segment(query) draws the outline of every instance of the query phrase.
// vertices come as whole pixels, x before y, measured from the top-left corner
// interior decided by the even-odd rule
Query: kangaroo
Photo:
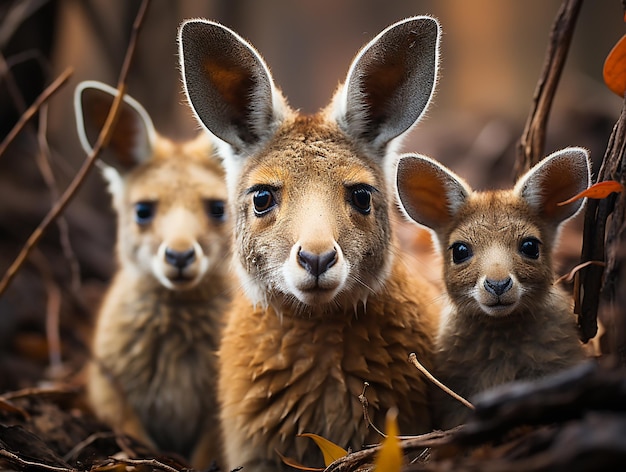
[[[231,288],[229,272],[230,229],[226,219],[227,192],[223,169],[205,133],[188,142],[174,142],[158,135],[145,109],[131,97],[126,95],[105,158],[112,164],[102,164],[118,219],[116,252],[118,268],[99,310],[93,342],[93,361],[88,370],[88,397],[95,413],[110,425],[163,451],[176,453],[186,458],[197,468],[205,468],[220,457],[219,430],[217,423],[217,348]],[[87,81],[80,84],[74,93],[78,132],[83,148],[90,153],[117,91],[101,82]]]
[[[433,290],[422,280],[410,278],[402,262],[393,256],[396,249],[390,221],[394,195],[390,170],[401,137],[417,122],[430,101],[436,80],[440,34],[437,21],[429,17],[412,17],[388,27],[362,49],[351,64],[345,84],[339,88],[330,104],[315,115],[302,115],[292,110],[278,90],[262,57],[250,44],[225,26],[205,20],[186,20],[179,30],[180,57],[185,90],[195,115],[212,135],[225,163],[230,204],[235,222],[234,262],[242,287],[229,312],[220,350],[219,396],[227,469],[241,466],[250,471],[282,470],[277,452],[308,465],[319,464],[323,458],[312,441],[296,438],[297,433],[316,433],[344,447],[355,449],[380,439],[365,422],[359,396],[366,380],[372,387],[367,393],[372,421],[381,425],[389,407],[399,408],[400,428],[407,433],[430,431],[431,421],[425,380],[407,362],[408,353],[415,352],[429,366],[438,313]]]
[[[474,191],[460,178],[440,164],[426,157],[411,154],[402,156],[397,165],[397,191],[405,213],[412,220],[430,229],[443,256],[443,274],[448,300],[436,342],[435,371],[440,380],[458,394],[468,397],[502,383],[524,378],[537,378],[575,364],[585,358],[578,338],[571,300],[554,282],[553,253],[561,225],[579,212],[583,205],[581,199],[565,205],[560,204],[586,188],[591,180],[587,151],[580,148],[568,148],[548,156],[518,180],[513,189],[481,192]],[[443,393],[437,415],[439,427],[449,428],[465,422],[470,410]]]

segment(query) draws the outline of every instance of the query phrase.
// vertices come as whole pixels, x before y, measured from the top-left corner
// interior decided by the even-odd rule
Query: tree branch
[[[123,64],[119,76],[117,87],[118,92],[110,109],[106,120],[92,151],[70,184],[62,195],[28,239],[15,260],[8,269],[0,283],[0,295],[2,295],[26,259],[33,248],[39,241],[52,222],[66,207],[79,189],[95,162],[102,148],[107,144],[120,109],[120,105],[126,90],[126,80],[135,51],[138,34],[141,28],[150,0],[143,0],[133,25],[133,28]]]
[[[515,176],[519,177],[536,164],[544,157],[544,153],[547,123],[551,107],[565,62],[573,34],[577,18],[582,4],[582,0],[564,0],[554,22],[550,36],[550,40],[546,54],[543,69],[534,93],[533,106],[527,120],[523,134],[518,144],[515,168]]]

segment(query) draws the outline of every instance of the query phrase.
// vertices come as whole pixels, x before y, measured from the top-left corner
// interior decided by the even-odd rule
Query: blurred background
[[[437,17],[442,25],[441,72],[435,99],[422,123],[412,132],[403,149],[428,154],[449,166],[479,189],[511,185],[516,142],[521,136],[545,55],[550,29],[562,1],[558,0],[436,0],[265,0],[151,1],[128,79],[128,93],[144,105],[159,132],[173,139],[187,139],[199,131],[184,102],[177,63],[176,27],[186,18],[203,17],[219,21],[249,40],[266,59],[275,79],[293,107],[310,114],[327,104],[358,49],[388,25],[407,16],[427,14]],[[53,194],[65,188],[85,158],[77,137],[72,99],[76,83],[93,78],[115,86],[140,2],[136,0],[0,0],[0,140],[4,138],[30,103],[68,66],[75,70],[69,82],[53,97],[0,158],[0,275],[4,272],[57,197]],[[41,365],[80,365],[81,360],[72,357],[75,352],[84,353],[93,314],[115,265],[113,253],[115,221],[102,180],[94,170],[57,225],[53,225],[0,301],[0,391],[23,386],[42,377]],[[602,84],[602,66],[607,53],[626,31],[620,0],[584,1],[548,128],[547,153],[571,144],[589,148],[597,168],[623,102]],[[580,242],[574,229],[564,240],[563,259],[576,259]],[[47,336],[55,316],[60,317],[61,347],[52,350]],[[50,358],[54,350],[64,363]],[[410,249],[413,241],[406,236],[403,241]]]

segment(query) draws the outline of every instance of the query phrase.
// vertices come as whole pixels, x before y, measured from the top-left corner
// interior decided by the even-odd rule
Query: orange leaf
[[[626,35],[624,35],[617,43],[610,52],[607,57],[604,64],[603,73],[604,80],[609,89],[620,97],[624,97],[626,90]]]
[[[303,433],[298,435],[298,437],[308,437],[314,440],[317,445],[323,454],[324,460],[326,467],[336,460],[347,455],[347,451],[330,441],[322,437],[315,434],[307,433]]]
[[[291,467],[299,470],[308,471],[319,472],[323,472],[324,468],[316,468],[304,466],[293,459],[287,457],[283,455],[277,450],[275,450],[276,454],[279,456],[283,463]]]
[[[613,180],[609,180],[596,183],[573,197],[556,205],[560,206],[567,205],[579,199],[585,198],[600,199],[608,197],[611,193],[615,192],[619,193],[623,191],[623,186],[618,182]]]
[[[403,455],[398,436],[397,413],[397,409],[390,409],[386,416],[386,423],[385,430],[387,436],[382,443],[375,462],[375,466],[374,470],[378,472],[400,472],[403,460]]]

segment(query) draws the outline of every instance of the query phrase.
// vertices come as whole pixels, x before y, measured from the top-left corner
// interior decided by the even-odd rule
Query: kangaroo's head
[[[590,174],[587,151],[580,148],[568,148],[548,156],[523,176],[511,190],[475,192],[460,178],[437,162],[423,156],[405,155],[400,159],[397,169],[397,186],[399,198],[408,217],[432,230],[444,257],[444,279],[450,299],[464,315],[501,317],[517,312],[529,312],[541,306],[554,281],[552,254],[560,226],[581,210],[583,199],[564,205],[560,204],[589,186]]]
[[[351,65],[345,82],[326,109],[313,116],[302,116],[291,110],[274,84],[268,68],[259,53],[237,34],[222,25],[202,20],[187,21],[180,27],[179,38],[181,65],[186,93],[196,116],[212,135],[225,161],[229,194],[236,223],[236,265],[245,289],[252,301],[283,308],[292,306],[294,312],[319,313],[340,306],[353,306],[381,287],[387,276],[391,261],[389,209],[394,195],[388,188],[384,170],[401,136],[416,123],[430,100],[436,80],[439,29],[436,21],[427,17],[417,17],[402,21],[386,29],[362,49]]]
[[[179,290],[194,287],[210,273],[222,268],[228,260],[230,232],[226,223],[226,203],[227,193],[223,170],[206,135],[200,135],[194,140],[177,144],[160,136],[155,130],[151,120],[144,108],[130,96],[125,96],[108,147],[104,150],[99,164],[108,183],[118,217],[118,231],[117,250],[119,261],[123,268],[157,281],[168,289]],[[80,83],[75,92],[75,106],[79,137],[86,152],[91,152],[117,91],[101,82],[88,81]]]

